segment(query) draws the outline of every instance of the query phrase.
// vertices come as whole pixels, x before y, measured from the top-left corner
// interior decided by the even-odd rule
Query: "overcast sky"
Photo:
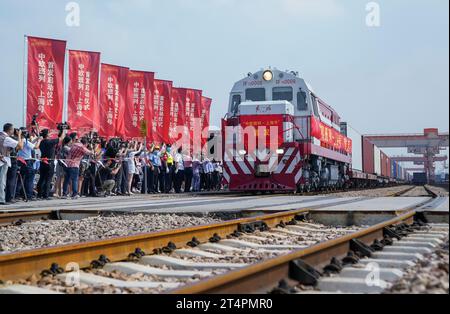
[[[0,80],[0,124],[9,121],[22,124],[23,52],[24,34],[68,40],[68,49],[102,51],[102,62],[127,66],[133,69],[155,71],[159,78],[174,80],[174,85],[203,89],[205,94],[213,98],[212,123],[219,125],[220,119],[226,112],[229,92],[234,82],[241,79],[248,72],[253,72],[267,66],[298,71],[314,88],[319,96],[328,102],[356,129],[363,133],[392,133],[419,132],[428,127],[436,127],[447,132],[449,128],[449,27],[449,0],[380,0],[381,27],[367,27],[366,22],[366,7],[368,0],[97,0],[77,0],[81,10],[79,27],[67,27],[66,22],[66,0],[0,0],[1,75]]]

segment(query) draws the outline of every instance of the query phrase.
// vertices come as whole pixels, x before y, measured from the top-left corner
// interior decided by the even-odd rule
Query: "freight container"
[[[383,162],[382,169],[382,173],[383,177],[390,178],[391,176],[391,160],[388,155],[387,155],[384,153],[382,153],[382,164]]]
[[[373,157],[374,161],[374,174],[381,176],[382,174],[382,169],[381,154],[381,150],[376,146],[374,146],[374,153]]]
[[[426,173],[414,173],[413,176],[413,184],[420,185],[424,185],[428,182]]]
[[[362,147],[363,149],[362,140],[362,135],[355,131],[351,126],[347,125],[346,128],[346,132],[343,134],[345,135],[352,140],[352,169],[363,172],[363,158]]]
[[[391,177],[395,179],[398,179],[397,174],[397,162],[393,161],[392,163],[391,161]]]
[[[389,156],[387,155],[386,154],[386,158],[385,163],[386,161],[385,168],[385,176],[388,177],[392,177],[391,174],[391,160]]]
[[[364,138],[363,137],[362,144],[362,154],[363,168],[363,172],[367,173],[368,174],[373,174],[375,173],[374,160],[374,146],[371,142]]]
[[[389,177],[386,167],[387,163],[387,155],[383,152],[381,150],[380,154],[381,168],[381,175],[384,177]]]

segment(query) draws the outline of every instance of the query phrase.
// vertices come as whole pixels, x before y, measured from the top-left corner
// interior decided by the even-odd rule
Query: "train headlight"
[[[273,72],[269,70],[266,70],[263,74],[263,79],[266,81],[271,81],[273,78]]]
[[[284,150],[282,149],[277,149],[276,152],[278,155],[283,155],[284,154]]]
[[[243,156],[247,154],[247,151],[245,150],[239,150],[238,153],[240,156]]]

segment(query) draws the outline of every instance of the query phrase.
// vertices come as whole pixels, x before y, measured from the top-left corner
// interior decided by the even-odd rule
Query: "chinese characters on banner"
[[[250,127],[254,129],[254,137],[255,141],[249,141],[248,137],[244,135],[246,134],[241,135],[244,139],[244,146],[247,151],[252,152],[256,149],[263,149],[260,147],[264,142],[259,138],[260,134],[265,136],[265,147],[269,148],[276,144],[277,148],[278,148],[280,144],[284,142],[284,129],[283,125],[286,118],[282,115],[245,115],[240,117],[240,123],[244,132],[246,128]],[[272,127],[276,130],[278,134],[271,134],[271,129]],[[277,143],[273,143],[273,140],[277,137]],[[257,147],[249,147],[249,145],[257,145]],[[260,141],[262,142],[260,146]]]
[[[99,126],[98,97],[98,86],[100,63],[100,53],[83,51],[77,51],[69,50],[69,80],[68,103],[68,121],[72,129],[77,130],[83,129],[92,130],[97,130]]]
[[[184,126],[186,122],[186,118],[184,114],[185,112],[185,102],[182,96],[182,92],[177,88],[172,87],[171,102],[169,116],[170,117],[169,122],[169,144],[173,144],[178,141],[179,141],[183,134],[182,134],[178,128],[180,126]]]
[[[128,139],[134,139],[147,137],[148,132],[147,128],[147,134],[143,134],[142,126],[150,126],[151,124],[149,120],[153,115],[152,101],[153,97],[152,96],[154,92],[154,73],[150,72],[134,71],[129,71],[128,77],[127,100],[125,114],[125,134]]]
[[[100,116],[100,127],[99,132],[100,136],[109,137],[125,137],[125,121],[124,121],[126,102],[126,98],[128,75],[129,69],[123,67],[106,64],[101,64],[100,97],[100,106],[99,110]]]
[[[190,146],[191,154],[193,150],[198,151],[201,149],[200,144],[201,146],[201,141],[196,141],[195,136],[199,136],[202,134],[194,134],[194,128],[197,128],[200,133],[201,131],[201,126],[199,122],[201,117],[202,91],[193,89],[181,88],[177,88],[179,104],[180,104],[180,115],[183,116],[178,118],[178,126],[184,127],[184,132],[183,136],[184,140],[190,139],[190,143],[183,143],[183,146]],[[197,120],[197,126],[195,123]]]
[[[314,136],[321,140],[321,145],[338,151],[343,151],[348,154],[352,154],[352,140],[333,128],[332,128],[321,122],[319,122],[320,133],[320,137],[318,136]]]
[[[202,97],[202,91],[193,89],[186,89],[185,107],[186,117],[186,124],[190,131],[192,137],[193,133],[195,125],[194,126],[195,119],[200,119],[201,115]]]
[[[26,114],[27,126],[32,122],[33,115],[38,114],[37,122],[42,126],[40,127],[55,129],[58,123],[62,122],[63,112],[64,84],[64,69],[66,42],[64,41],[32,37],[28,37],[28,60],[27,93],[27,112]]]
[[[147,131],[147,140],[160,144],[165,143],[172,144],[179,140],[182,135],[191,135],[191,145],[193,136],[200,137],[202,129],[209,127],[211,99],[202,96],[202,90],[181,88],[177,89],[172,87],[172,81],[155,80],[153,72],[131,71],[125,67],[100,63],[100,53],[87,51],[69,50],[68,56],[69,74],[67,105],[68,113],[68,121],[73,130],[79,132],[98,131],[99,135],[107,138],[116,137],[127,139],[142,139]],[[28,125],[32,122],[33,116],[37,114],[37,121],[41,127],[55,130],[58,124],[63,122],[64,102],[64,74],[66,42],[64,41],[33,37],[28,37],[27,97],[26,121]],[[202,139],[202,146],[208,139]],[[179,130],[184,126],[186,131]]]
[[[154,80],[153,110],[152,114],[153,114],[151,125],[151,135],[149,136],[152,141],[157,144],[168,143],[170,142],[169,133],[170,115],[172,95],[172,87],[173,83],[171,81],[161,80]]]

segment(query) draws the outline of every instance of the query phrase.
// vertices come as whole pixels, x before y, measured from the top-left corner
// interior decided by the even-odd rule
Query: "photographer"
[[[118,163],[114,163],[112,159],[108,159],[105,163],[103,167],[99,171],[102,183],[102,189],[104,193],[105,197],[110,195],[116,184],[116,182],[115,178],[119,171],[120,171],[121,166],[122,165]]]
[[[91,157],[94,153],[87,148],[88,144],[88,140],[86,138],[82,138],[79,142],[76,136],[72,136],[75,142],[71,147],[67,157],[67,167],[65,170],[65,178],[63,186],[63,198],[67,198],[68,194],[68,187],[70,182],[72,185],[72,198],[75,199],[79,197],[78,192],[78,186],[80,170],[80,164],[83,157],[87,155]]]
[[[17,133],[19,139],[15,140],[12,137],[14,133],[14,128],[12,124],[8,123],[4,125],[3,130],[0,134],[0,205],[5,205],[7,202],[6,198],[6,194],[7,182],[8,186],[12,183],[7,181],[8,170],[11,166],[11,152],[16,149],[23,149],[23,142],[22,133],[19,129]]]
[[[55,193],[57,197],[62,197],[62,186],[65,174],[65,170],[67,167],[66,160],[72,144],[72,139],[68,136],[64,137],[64,138],[62,143],[58,150],[57,155],[58,163],[57,161],[56,172],[56,182]]]
[[[121,141],[119,150],[116,156],[116,158],[115,162],[119,164],[121,166],[116,176],[116,180],[115,193],[117,195],[126,195],[127,193],[127,180],[126,180],[128,173],[128,169],[126,165],[125,159],[128,149],[128,143],[126,142],[122,142]]]
[[[49,139],[49,129],[43,129],[40,135],[43,139],[40,145],[41,156],[40,169],[40,176],[38,184],[38,198],[48,200],[49,196],[54,173],[54,162],[56,151],[56,147],[61,144],[68,130],[60,130],[59,137],[55,139]]]
[[[22,149],[18,153],[18,158],[20,170],[20,174],[22,178],[25,191],[23,191],[24,195],[28,201],[33,201],[34,197],[33,188],[35,175],[34,164],[35,164],[34,157],[34,151],[40,148],[40,144],[42,139],[37,137],[32,137],[28,131],[24,128],[21,128],[24,140],[24,144]],[[21,186],[18,187],[21,188]]]
[[[127,192],[130,196],[131,195],[133,194],[132,189],[132,184],[134,176],[137,173],[135,157],[139,155],[142,151],[144,148],[142,144],[138,144],[137,142],[132,142],[130,145],[129,151],[127,153],[126,164],[128,172],[127,181]]]
[[[98,196],[96,180],[97,180],[98,176],[97,177],[98,171],[99,161],[102,157],[101,152],[101,143],[100,139],[96,139],[88,138],[89,144],[87,148],[95,153],[90,159],[84,161],[87,167],[84,172],[84,177],[81,177],[81,171],[80,174],[80,179],[83,179],[83,184],[79,183],[79,192],[80,196],[87,196],[96,197]]]

